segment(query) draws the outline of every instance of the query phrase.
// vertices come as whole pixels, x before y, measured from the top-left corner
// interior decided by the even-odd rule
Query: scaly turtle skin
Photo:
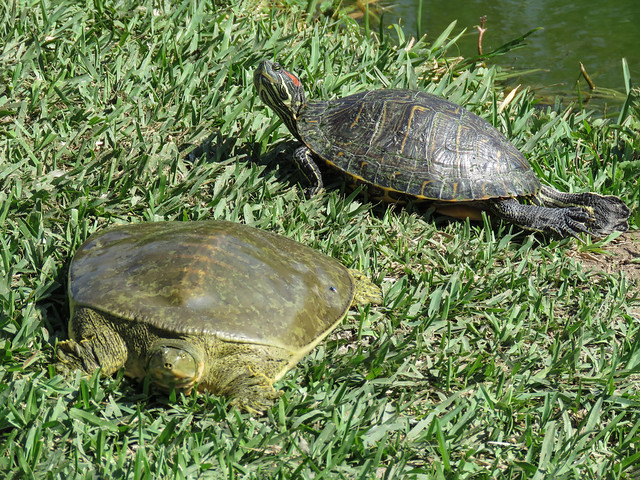
[[[303,145],[294,152],[294,160],[311,185],[306,194],[313,195],[323,187],[322,178],[315,161],[321,160],[353,179],[381,189],[385,200],[395,201],[400,194],[434,202],[438,210],[450,216],[479,218],[479,210],[485,210],[526,229],[557,234],[562,237],[576,236],[579,231],[602,237],[615,231],[626,232],[629,209],[619,198],[591,193],[567,194],[541,184],[523,155],[496,129],[486,121],[458,105],[431,94],[407,90],[381,90],[364,92],[326,102],[307,103],[302,85],[297,76],[271,61],[263,60],[254,73],[254,83],[261,99],[277,113],[291,132]],[[520,203],[527,198],[528,204]]]
[[[233,397],[235,404],[249,411],[259,411],[268,407],[279,395],[272,385],[334,329],[354,303],[381,303],[381,291],[363,276],[349,270],[333,259],[289,239],[244,225],[222,221],[162,222],[119,226],[95,234],[81,246],[70,265],[68,286],[71,308],[69,327],[71,340],[58,344],[58,368],[64,372],[80,369],[89,374],[101,367],[102,375],[110,375],[124,366],[127,375],[138,379],[148,375],[152,382],[165,389],[177,388],[188,392],[196,385],[215,394]]]

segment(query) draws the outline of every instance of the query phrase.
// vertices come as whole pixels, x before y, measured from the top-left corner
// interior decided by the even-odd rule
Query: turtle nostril
[[[165,363],[165,368],[168,369],[173,369],[173,365],[170,363]]]

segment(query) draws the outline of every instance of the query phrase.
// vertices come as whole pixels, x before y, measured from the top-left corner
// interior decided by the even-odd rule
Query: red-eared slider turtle
[[[486,121],[458,105],[431,94],[407,90],[380,90],[364,92],[325,102],[307,103],[302,85],[297,76],[271,61],[263,60],[254,72],[254,83],[261,99],[276,112],[294,136],[304,144],[295,151],[294,159],[311,185],[307,193],[312,196],[324,185],[316,161],[321,160],[352,178],[383,190],[387,200],[402,194],[433,201],[441,212],[453,216],[478,218],[478,210],[485,210],[527,229],[558,234],[563,237],[583,232],[601,236],[617,231],[626,232],[629,209],[619,198],[591,193],[568,194],[541,184],[523,155],[495,128]]]
[[[164,389],[176,388],[189,392],[195,384],[215,394],[233,397],[235,404],[249,411],[259,411],[269,406],[279,395],[272,385],[334,329],[354,303],[380,302],[380,290],[357,272],[349,270],[335,260],[285,237],[244,225],[222,221],[162,222],[119,226],[95,234],[82,245],[71,262],[68,287],[71,307],[69,330],[71,340],[58,344],[58,366],[63,372],[78,369],[90,374],[100,367],[102,375],[109,375],[124,367],[127,375],[138,379],[148,374],[151,381]]]

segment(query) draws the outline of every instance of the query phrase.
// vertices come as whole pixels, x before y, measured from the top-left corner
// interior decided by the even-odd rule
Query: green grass
[[[253,93],[252,71],[261,58],[275,58],[301,75],[310,98],[330,98],[369,88],[407,87],[440,93],[494,122],[530,158],[535,171],[547,182],[563,189],[620,195],[632,208],[631,228],[638,227],[640,105],[633,89],[617,119],[599,119],[574,107],[536,108],[534,97],[523,90],[500,112],[504,94],[494,84],[503,74],[492,66],[457,66],[448,52],[456,26],[437,39],[412,40],[394,28],[367,36],[350,18],[306,18],[302,8],[271,9],[243,1],[230,7],[196,2],[88,2],[20,0],[1,4],[0,43],[0,470],[6,478],[347,478],[352,479],[501,478],[638,478],[640,474],[640,302],[637,283],[623,273],[588,272],[579,261],[582,250],[602,255],[601,245],[533,236],[505,224],[450,222],[419,206],[387,207],[350,194],[339,179],[330,179],[325,194],[304,200],[298,174],[288,161],[294,145],[284,127]],[[305,243],[367,273],[385,290],[384,305],[359,309],[278,384],[285,395],[264,417],[254,417],[229,407],[226,400],[212,396],[159,396],[123,377],[62,379],[51,368],[55,344],[67,336],[66,268],[73,253],[91,233],[110,224],[164,220],[187,220],[223,218],[271,230]]]

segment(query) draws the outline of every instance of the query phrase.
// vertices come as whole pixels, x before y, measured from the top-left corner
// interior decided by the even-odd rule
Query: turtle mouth
[[[150,372],[150,377],[154,384],[166,391],[170,391],[174,389],[179,391],[183,391],[188,394],[192,391],[197,379],[193,376],[183,372],[177,371],[175,369],[171,370],[166,370],[157,370]]]
[[[254,71],[254,82],[262,81],[271,82],[274,78],[269,74],[270,70],[280,70],[280,65],[271,63],[267,60],[262,60]]]

